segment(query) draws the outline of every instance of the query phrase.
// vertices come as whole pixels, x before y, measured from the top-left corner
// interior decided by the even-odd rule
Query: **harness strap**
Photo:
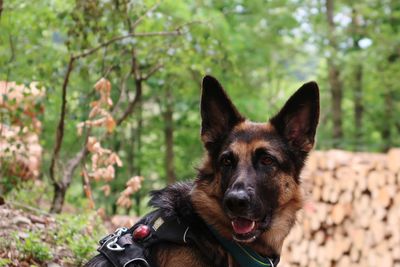
[[[279,262],[279,256],[274,258],[264,257],[260,255],[249,247],[236,242],[225,238],[218,234],[216,230],[211,226],[209,226],[210,231],[211,231],[218,241],[219,241],[226,251],[228,251],[235,260],[242,267],[276,267]]]
[[[100,246],[98,249],[99,252],[104,255],[113,266],[118,267],[128,267],[132,263],[140,263],[139,266],[150,267],[150,265],[145,258],[144,252],[142,248],[136,245],[133,241],[131,237],[131,229],[119,228],[112,234],[107,236],[100,241]]]
[[[190,227],[182,221],[177,218],[163,218],[160,211],[153,211],[129,229],[125,228],[119,228],[114,233],[107,236],[100,240],[98,251],[107,258],[110,263],[115,267],[129,267],[130,265],[147,267],[156,266],[151,262],[151,247],[155,244],[164,242],[173,243],[179,245],[187,245],[197,247],[210,262],[220,266],[224,263],[217,263],[213,258],[213,251],[208,251],[200,239],[204,237],[197,231],[192,231]],[[248,247],[222,237],[210,226],[204,226],[206,231],[211,231],[216,240],[235,260],[242,267],[276,267],[279,261],[279,256],[273,258],[263,257]],[[145,235],[140,235],[140,239],[135,239],[135,230],[144,226],[151,231]]]
[[[175,218],[171,219],[164,218],[157,212],[152,212],[129,229],[125,228],[119,228],[114,233],[107,236],[100,240],[98,251],[105,256],[112,265],[116,267],[128,267],[131,263],[138,264],[140,266],[149,267],[154,265],[149,263],[150,255],[150,247],[155,244],[163,242],[173,243],[182,245],[187,244],[193,244],[194,236],[187,225]],[[135,240],[132,235],[138,227],[144,226],[143,225],[149,226],[150,232],[145,238],[139,240]]]

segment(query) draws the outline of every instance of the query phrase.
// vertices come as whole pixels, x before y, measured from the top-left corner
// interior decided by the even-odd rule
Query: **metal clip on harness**
[[[129,230],[125,227],[120,227],[122,228],[115,229],[117,230],[113,233],[102,238],[99,242],[101,246],[105,243],[108,242],[106,246],[109,250],[114,251],[122,251],[126,248],[121,247],[117,242],[120,237]],[[110,240],[112,239],[111,243],[107,241],[111,241]]]

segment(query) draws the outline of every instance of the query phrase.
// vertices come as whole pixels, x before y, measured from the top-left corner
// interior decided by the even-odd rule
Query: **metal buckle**
[[[118,238],[119,237],[115,237],[114,240],[113,240],[106,245],[109,250],[114,251],[122,251],[126,248],[124,248],[117,244]]]
[[[126,248],[124,248],[117,244],[118,239],[122,236],[122,234],[126,233],[129,230],[125,227],[117,228],[115,232],[104,237],[99,241],[99,243],[101,246],[108,242],[109,242],[106,246],[109,250],[116,251],[122,251]],[[108,241],[113,240],[110,242]]]
[[[115,236],[113,235],[115,234],[109,234],[105,236],[99,241],[99,244],[102,245]]]
[[[117,244],[118,239],[122,236],[120,235],[124,234],[128,230],[126,227],[122,227],[117,229],[116,230],[114,233],[112,238],[114,238],[112,241],[107,244],[107,248],[110,250],[115,251],[122,251],[126,248],[121,247],[119,244]]]
[[[114,231],[115,236],[119,237],[124,233],[128,231],[129,230],[125,227],[121,227],[121,228],[116,229],[115,233]]]

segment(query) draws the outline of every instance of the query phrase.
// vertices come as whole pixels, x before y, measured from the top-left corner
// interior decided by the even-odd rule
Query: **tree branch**
[[[58,123],[56,137],[56,142],[54,148],[52,157],[49,171],[50,175],[50,178],[54,184],[58,183],[56,179],[54,171],[55,171],[55,165],[58,158],[62,143],[64,134],[64,125],[66,109],[66,105],[67,101],[66,97],[67,89],[71,72],[72,72],[74,60],[76,59],[72,56],[71,56],[68,64],[67,71],[65,75],[63,84],[62,89],[62,102],[59,122]]]
[[[161,63],[157,63],[159,64],[154,65],[149,71],[147,74],[142,77],[143,82],[144,81],[148,79],[159,70],[165,66]]]
[[[135,96],[133,100],[129,102],[128,106],[125,110],[121,116],[121,117],[116,120],[116,125],[119,126],[133,111],[137,104],[141,100],[142,92],[142,80],[140,79],[135,81],[136,88],[136,92]]]
[[[132,32],[128,34],[115,37],[109,40],[99,44],[99,45],[93,48],[87,50],[72,57],[75,59],[77,59],[88,56],[94,53],[100,49],[104,47],[106,47],[118,41],[133,37],[139,38],[143,37],[162,36],[173,36],[182,35],[183,33],[182,29],[187,26],[188,26],[199,23],[203,23],[203,21],[190,21],[192,22],[182,24],[182,25],[177,26],[174,30],[170,31],[152,32],[146,32],[138,33]],[[156,5],[155,4],[154,9],[158,6]],[[133,23],[135,24],[137,21]]]
[[[163,63],[159,63],[153,66],[146,75],[143,76],[140,71],[140,67],[138,63],[137,64],[136,50],[134,47],[132,50],[132,72],[134,76],[135,80],[136,93],[134,98],[133,100],[129,100],[129,103],[127,107],[121,116],[116,120],[116,125],[118,126],[119,125],[132,113],[136,106],[140,101],[142,96],[142,92],[143,82],[149,78],[160,69],[163,67]],[[118,103],[120,103],[120,100],[118,100]]]
[[[133,22],[131,26],[133,30],[134,29],[141,23],[141,22],[145,17],[147,15],[151,12],[158,8],[158,7],[160,4],[160,2],[159,2],[155,4],[143,14],[134,22]]]
[[[121,87],[120,93],[116,103],[112,108],[111,111],[112,116],[114,117],[116,112],[119,110],[119,107],[124,100],[126,93],[127,82],[129,78],[132,73],[132,71],[131,71],[125,75],[121,82],[120,88]]]
[[[110,74],[113,69],[117,67],[116,63],[115,65],[112,65],[110,66],[106,69],[101,77],[103,78],[107,78],[109,74]]]
[[[71,183],[72,179],[72,176],[75,170],[81,162],[84,159],[88,152],[87,146],[87,142],[89,134],[87,134],[84,146],[81,149],[73,158],[69,160],[64,171],[63,176],[63,181],[62,179],[63,184],[67,185],[67,186]]]
[[[162,36],[173,36],[180,35],[182,34],[181,27],[179,27],[175,29],[175,30],[167,32],[168,31],[160,32],[136,33],[132,33],[125,35],[115,37],[107,41],[102,43],[95,47],[87,50],[79,54],[73,56],[74,59],[77,59],[85,57],[90,55],[94,53],[100,49],[104,47],[106,47],[118,41],[133,37],[139,38],[141,37]]]
[[[117,126],[121,124],[133,111],[136,105],[140,102],[142,95],[142,83],[143,81],[141,73],[139,64],[137,59],[136,48],[133,47],[131,52],[132,56],[131,65],[131,73],[133,74],[135,81],[136,94],[133,100],[128,100],[128,106],[120,117],[116,120],[116,124]]]

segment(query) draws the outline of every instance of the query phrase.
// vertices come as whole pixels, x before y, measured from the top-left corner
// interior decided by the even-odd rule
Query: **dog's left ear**
[[[224,139],[237,124],[244,120],[244,119],[237,110],[218,81],[213,76],[204,76],[202,84],[201,107],[201,116],[202,120],[201,131],[201,138],[205,146],[209,150],[214,150]]]
[[[283,136],[289,143],[292,147],[308,153],[312,148],[314,144],[315,136],[319,118],[319,89],[316,82],[309,82],[300,87],[289,99],[279,113],[273,117],[270,121],[281,136]]]

